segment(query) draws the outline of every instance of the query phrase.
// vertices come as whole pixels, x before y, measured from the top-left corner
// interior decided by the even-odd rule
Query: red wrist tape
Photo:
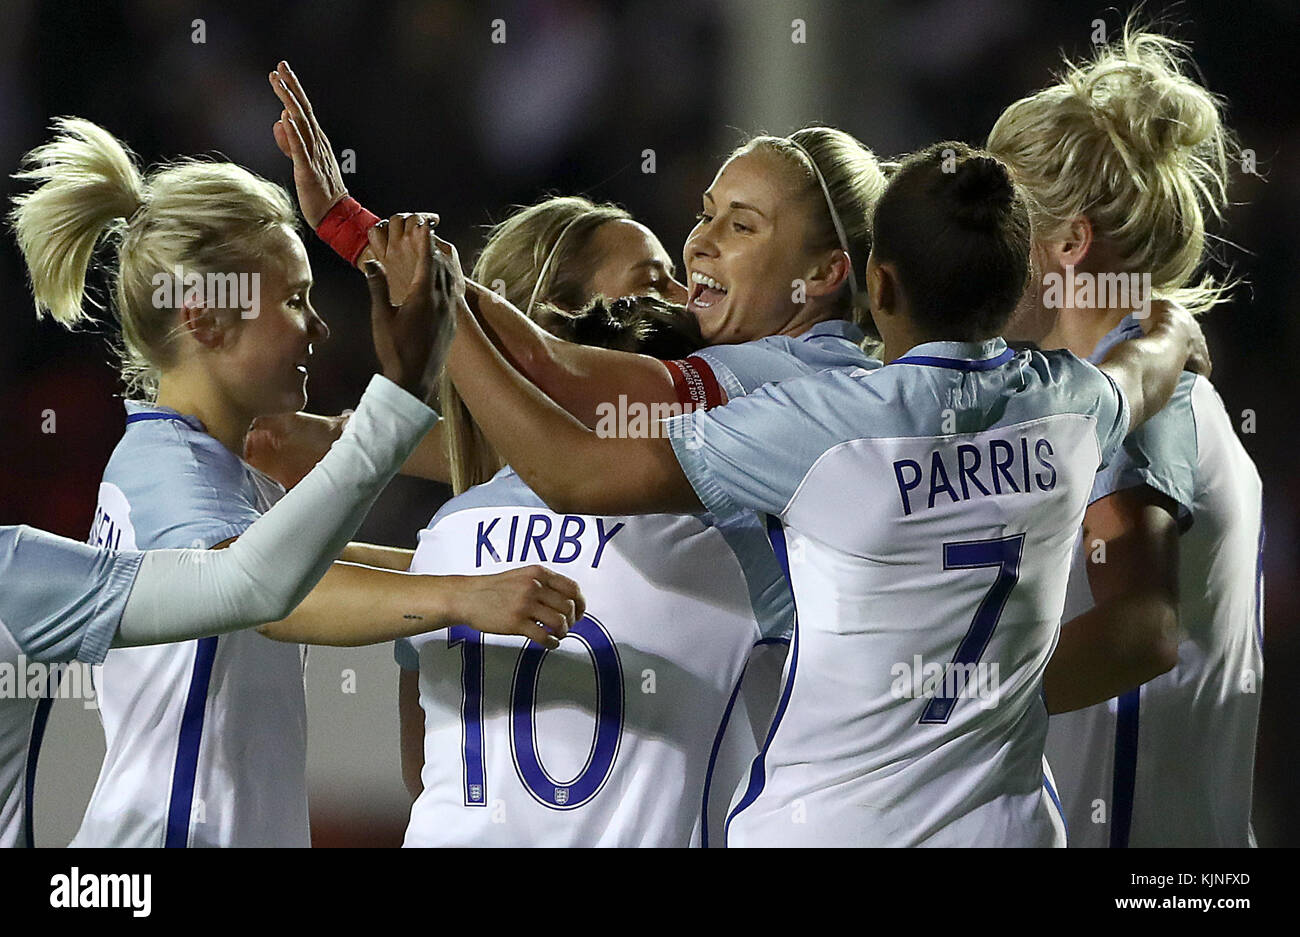
[[[381,219],[360,205],[354,198],[347,196],[335,204],[321,221],[316,230],[317,235],[337,253],[354,266],[368,244],[368,233]]]

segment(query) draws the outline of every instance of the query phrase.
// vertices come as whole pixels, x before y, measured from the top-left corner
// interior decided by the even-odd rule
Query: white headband
[[[853,257],[850,250],[846,234],[830,194],[828,186],[814,158],[801,144],[791,138],[786,138],[788,142],[802,153],[808,161],[821,188],[840,246],[849,258],[850,269],[848,278],[851,296],[855,306],[858,295],[858,288],[853,268]]]

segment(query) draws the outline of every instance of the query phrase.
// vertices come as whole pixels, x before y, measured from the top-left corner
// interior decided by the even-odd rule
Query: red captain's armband
[[[671,376],[678,402],[685,406],[696,408],[709,409],[726,403],[727,399],[716,378],[710,365],[702,358],[693,355],[683,359],[662,361]]]

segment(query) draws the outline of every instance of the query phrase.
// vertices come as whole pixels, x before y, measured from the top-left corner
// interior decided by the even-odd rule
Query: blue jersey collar
[[[1100,340],[1087,359],[1091,363],[1098,364],[1105,358],[1114,347],[1123,342],[1132,339],[1141,337],[1143,333],[1142,327],[1133,314],[1129,314]]]
[[[981,342],[961,342],[943,341],[923,343],[914,347],[906,354],[890,364],[906,364],[945,368],[964,371],[982,371],[997,368],[1011,360],[1015,355],[1001,337]]]
[[[153,403],[139,401],[128,400],[124,401],[127,416],[127,425],[144,422],[160,420],[179,422],[199,432],[207,432],[203,423],[195,417],[183,414],[171,408]]]

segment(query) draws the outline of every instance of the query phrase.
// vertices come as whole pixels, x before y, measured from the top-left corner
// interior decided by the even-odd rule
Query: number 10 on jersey
[[[510,693],[509,734],[513,765],[526,790],[541,804],[557,811],[577,808],[593,799],[611,775],[620,745],[624,718],[624,679],[617,648],[605,627],[589,614],[577,622],[568,635],[581,641],[596,669],[596,717],[590,752],[585,765],[571,781],[556,780],[542,765],[536,733],[537,690],[543,663],[550,652],[531,642],[523,646],[516,660]],[[477,808],[488,804],[483,715],[485,668],[483,634],[462,624],[448,629],[448,647],[462,649],[462,689],[461,708],[464,805]]]

